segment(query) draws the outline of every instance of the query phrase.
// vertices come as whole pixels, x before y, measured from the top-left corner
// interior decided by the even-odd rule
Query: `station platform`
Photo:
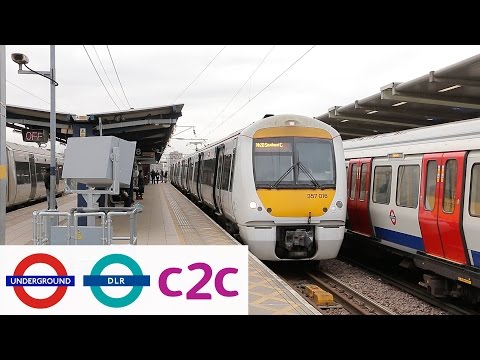
[[[138,245],[239,245],[236,240],[169,183],[146,185],[143,200],[136,200],[144,206],[143,212],[138,215]],[[253,255],[249,253],[249,315],[321,315],[318,311]],[[6,224],[6,245],[21,245],[32,244],[32,211],[46,208],[46,201],[31,206],[7,213]],[[71,208],[76,206],[76,195],[72,194],[57,198],[59,211],[67,211]],[[113,224],[115,236],[121,236],[128,233],[127,222],[118,222]]]

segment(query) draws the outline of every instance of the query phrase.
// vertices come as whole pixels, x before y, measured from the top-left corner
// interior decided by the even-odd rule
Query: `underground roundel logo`
[[[389,217],[393,225],[396,225],[397,219],[395,213],[393,209],[391,209],[389,215]]]
[[[75,286],[74,276],[68,276],[64,265],[55,257],[51,255],[42,253],[38,253],[27,256],[15,268],[13,276],[6,276],[6,286],[12,286],[17,297],[27,306],[38,309],[42,309],[51,307],[58,303],[65,295],[68,286]],[[27,269],[32,265],[41,263],[51,266],[55,271],[57,275],[53,276],[42,275],[26,276],[24,275]],[[57,287],[54,293],[50,296],[46,298],[36,298],[28,294],[25,289],[26,286],[30,287],[41,286]]]
[[[106,306],[116,308],[124,307],[133,303],[140,295],[144,286],[150,286],[150,275],[143,275],[141,268],[137,262],[127,255],[121,254],[111,254],[100,259],[93,267],[90,275],[85,275],[83,280],[84,286],[90,286],[92,292],[95,298],[101,303]],[[113,264],[119,264],[123,265],[129,269],[132,275],[102,275],[102,271],[108,266]],[[109,286],[132,287],[129,293],[122,297],[113,297],[108,295],[102,290],[101,286]]]

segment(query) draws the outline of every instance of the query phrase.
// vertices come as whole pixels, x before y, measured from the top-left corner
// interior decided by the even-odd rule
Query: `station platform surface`
[[[144,206],[143,212],[138,215],[138,245],[238,245],[239,243],[174,187],[168,183],[146,185],[143,200],[135,200]],[[252,254],[249,254],[249,315],[319,315],[320,313]],[[32,211],[45,209],[46,201],[7,213],[6,222],[6,245],[23,245],[32,244]],[[59,211],[67,211],[71,208],[76,207],[77,195],[71,194],[57,198]],[[117,222],[113,221],[114,236],[120,236],[128,234],[128,222]]]

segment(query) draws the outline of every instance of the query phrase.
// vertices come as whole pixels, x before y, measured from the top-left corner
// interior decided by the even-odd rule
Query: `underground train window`
[[[480,164],[473,164],[471,177],[470,198],[469,211],[471,216],[480,217]]]
[[[356,182],[357,168],[358,166],[355,162],[352,166],[351,176],[350,183],[350,198],[351,200],[355,199],[356,189]]]
[[[391,182],[392,166],[376,166],[374,172],[374,179],[372,200],[374,203],[387,204],[391,203],[390,202]]]
[[[446,213],[453,213],[455,208],[456,189],[457,179],[457,160],[452,159],[447,161],[445,165],[444,176],[444,183],[443,206],[443,211]]]
[[[427,173],[425,187],[425,200],[424,206],[425,210],[432,211],[435,206],[436,188],[437,166],[437,162],[433,160],[427,162]]]
[[[397,182],[396,204],[402,207],[417,208],[419,189],[419,179],[420,167],[417,165],[402,165],[398,167]]]
[[[365,200],[367,184],[366,181],[367,177],[368,165],[367,163],[363,163],[361,166],[360,177],[359,201],[363,201]]]

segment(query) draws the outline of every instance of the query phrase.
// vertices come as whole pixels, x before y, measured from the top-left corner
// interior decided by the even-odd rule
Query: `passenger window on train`
[[[418,203],[419,187],[419,179],[420,167],[417,165],[403,165],[398,168],[397,182],[397,186],[396,205],[403,207],[416,208]]]
[[[392,166],[376,166],[374,172],[374,184],[372,201],[375,203],[386,204],[390,204],[391,182]]]
[[[456,189],[457,175],[457,161],[453,159],[446,161],[445,167],[444,184],[443,207],[443,211],[446,213],[453,213],[455,206]]]
[[[360,185],[359,200],[361,200],[361,201],[365,200],[367,188],[367,185],[366,181],[367,175],[368,165],[369,164],[365,163],[361,165]]]
[[[470,196],[470,215],[480,217],[480,164],[473,164],[472,171],[471,179]]]
[[[17,185],[25,184],[29,184],[31,183],[30,176],[30,172],[29,163],[27,162],[16,162],[15,161]]]
[[[433,161],[428,161],[427,166],[427,172],[425,188],[425,199],[424,206],[425,210],[431,211],[435,208],[436,186],[437,166],[437,162],[432,160]]]
[[[231,163],[231,159],[232,155],[229,154],[224,156],[223,170],[222,177],[222,182],[221,189],[223,190],[227,190],[228,192],[229,180]]]

